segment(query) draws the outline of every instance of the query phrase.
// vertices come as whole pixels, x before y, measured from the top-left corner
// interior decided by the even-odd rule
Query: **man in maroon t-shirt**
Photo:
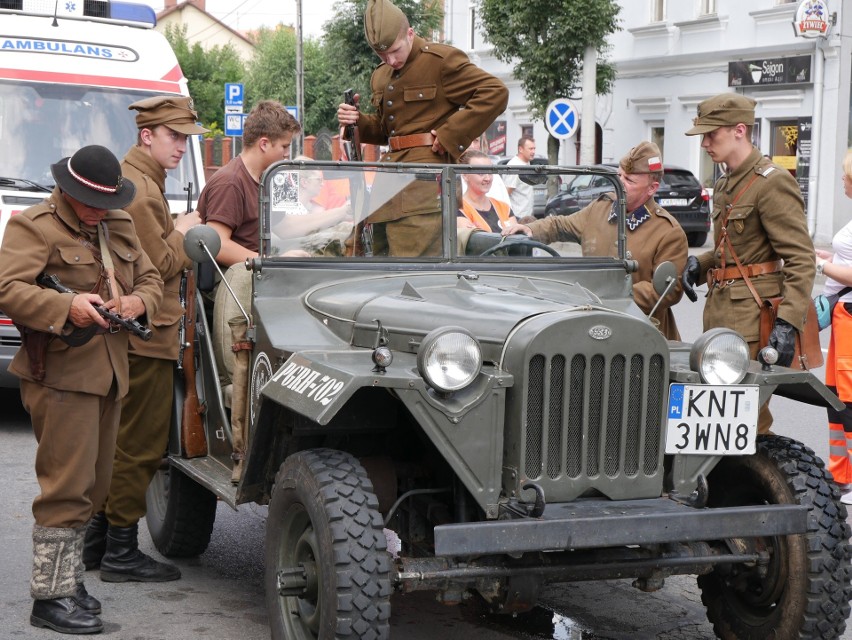
[[[242,152],[213,175],[202,192],[197,207],[203,221],[217,232],[221,240],[221,248],[217,256],[217,262],[224,267],[242,263],[248,258],[257,257],[259,236],[258,221],[259,180],[264,171],[275,162],[289,157],[292,138],[301,128],[297,120],[278,102],[267,100],[258,103],[246,117],[244,124]]]

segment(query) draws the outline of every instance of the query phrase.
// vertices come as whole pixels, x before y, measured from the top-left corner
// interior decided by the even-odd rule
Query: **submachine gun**
[[[152,337],[153,333],[149,327],[140,324],[137,320],[123,317],[111,311],[100,305],[92,305],[98,314],[113,326],[123,328],[145,341],[149,341]],[[78,327],[69,333],[58,337],[71,346],[79,346],[86,343],[102,328],[98,325],[94,324],[87,327]],[[52,289],[61,293],[70,293],[75,294],[79,293],[62,284],[57,275],[43,273],[36,278],[36,283],[47,289]]]

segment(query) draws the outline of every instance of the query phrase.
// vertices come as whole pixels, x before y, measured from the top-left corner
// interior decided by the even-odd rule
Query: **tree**
[[[337,105],[342,97],[342,92],[348,88],[354,88],[362,97],[360,105],[362,110],[369,111],[370,85],[370,75],[380,61],[366,40],[363,18],[367,0],[340,0],[334,6],[334,17],[325,23],[323,41],[324,49],[330,60],[341,61],[334,66],[329,79],[336,85]],[[443,9],[441,0],[394,0],[396,4],[408,18],[411,26],[417,34],[429,40],[436,40],[443,21]]]
[[[172,46],[184,75],[188,81],[189,92],[192,97],[201,122],[213,131],[221,130],[224,123],[224,83],[229,82],[241,82],[245,72],[243,63],[234,47],[229,44],[222,47],[217,46],[205,51],[198,43],[190,46],[187,37],[187,25],[168,25],[164,35]]]
[[[296,36],[292,29],[280,25],[274,29],[261,29],[258,34],[255,56],[249,66],[246,78],[246,109],[262,99],[274,99],[285,105],[296,105]],[[322,128],[337,129],[336,110],[343,90],[337,92],[331,79],[331,60],[317,39],[303,39],[304,113],[300,119],[303,124],[305,134],[315,134]]]
[[[606,37],[619,29],[617,17],[621,7],[613,0],[482,0],[480,17],[486,40],[493,45],[494,54],[497,59],[510,64],[514,63],[513,74],[520,82],[534,118],[543,118],[548,103],[558,97],[571,97],[582,84],[582,64],[586,47],[595,47],[601,57],[606,51]],[[603,59],[598,59],[596,85],[598,95],[608,93],[615,76],[615,69]],[[551,137],[548,143],[548,150],[551,161],[555,161],[559,142]]]

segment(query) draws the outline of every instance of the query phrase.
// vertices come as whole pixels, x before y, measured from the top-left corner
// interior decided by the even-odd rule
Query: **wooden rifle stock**
[[[205,411],[204,407],[200,405],[196,384],[195,353],[196,290],[194,272],[188,268],[185,272],[186,284],[185,291],[184,346],[182,371],[184,378],[185,394],[182,413],[181,426],[181,442],[185,455],[189,458],[207,455],[207,445],[202,416]]]

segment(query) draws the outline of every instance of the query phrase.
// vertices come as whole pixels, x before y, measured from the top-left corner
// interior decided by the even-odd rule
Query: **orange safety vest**
[[[466,218],[474,224],[480,229],[484,231],[492,231],[490,227],[483,217],[479,213],[474,206],[467,201],[465,199],[462,204],[462,211]],[[508,221],[512,214],[509,204],[489,197],[489,200],[493,205],[500,221],[505,225]]]

